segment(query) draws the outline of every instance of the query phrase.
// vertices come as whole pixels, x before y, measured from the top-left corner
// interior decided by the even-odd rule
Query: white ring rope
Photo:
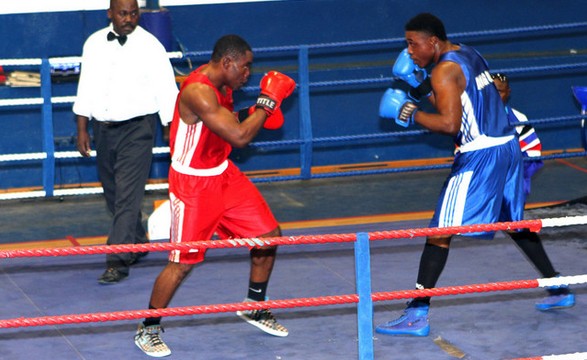
[[[78,65],[81,61],[81,56],[72,56],[68,57],[63,57],[49,58],[48,60],[51,65],[65,65],[74,64]]]
[[[99,194],[103,193],[103,187],[88,187],[86,188],[62,189],[55,189],[52,195],[57,197],[62,196],[85,195],[90,195]],[[46,191],[28,191],[26,192],[22,192],[0,193],[0,200],[13,200],[46,197]],[[158,184],[148,184],[144,187],[146,191],[154,191],[167,190],[169,187],[168,183],[162,183]]]
[[[21,98],[17,99],[4,99],[0,100],[0,106],[15,106],[34,105],[40,105],[44,103],[44,102],[43,98]]]
[[[76,99],[76,96],[63,96],[59,97],[52,97],[51,100],[52,103],[55,104],[74,103]]]
[[[150,184],[146,185],[146,189],[147,191],[166,190],[169,188],[169,184],[167,183],[162,183],[160,184]]]
[[[44,102],[43,98],[20,98],[16,99],[0,99],[0,106],[16,106],[37,105],[42,105]],[[76,96],[63,96],[59,97],[52,97],[50,101],[54,104],[62,104],[71,103],[75,102]]]
[[[103,189],[100,187],[91,187],[89,188],[61,189],[55,189],[53,192],[54,196],[88,195],[95,194],[99,194],[103,193]],[[38,153],[12,154],[0,155],[0,162],[10,161],[41,160],[47,159],[47,153],[43,152]],[[28,191],[26,192],[16,192],[0,193],[0,200],[8,200],[25,199],[43,197],[47,196],[46,191]],[[59,152],[54,152],[55,159],[81,158],[82,157],[80,153],[76,151],[63,151]],[[146,191],[150,191],[167,190],[169,185],[166,183],[162,183],[158,184],[147,184],[145,188]],[[170,150],[169,147],[155,147],[153,150],[153,154],[168,154]],[[90,153],[90,157],[95,157],[97,152],[93,149]]]
[[[575,276],[562,276],[554,278],[543,278],[537,279],[539,287],[550,287],[564,285],[571,285],[582,284],[587,283],[587,275],[579,275]]]
[[[166,154],[170,153],[170,149],[167,145],[167,147],[157,147],[153,148],[153,154]]]
[[[542,356],[527,358],[521,358],[511,359],[514,360],[583,360],[587,359],[587,352],[579,353],[578,351],[577,353],[573,353],[557,355],[550,355]]]
[[[5,161],[14,161],[35,160],[43,160],[47,158],[47,154],[43,152],[44,153],[35,153],[13,154],[8,154],[0,155],[0,161],[4,162]]]
[[[0,66],[20,66],[37,65],[37,66],[42,64],[42,59],[38,58],[25,58],[23,59],[0,59]]]
[[[587,352],[582,353],[567,354],[561,355],[554,355],[544,356],[543,355],[542,360],[574,360],[587,359]]]
[[[55,189],[54,192],[54,196],[58,196],[79,195],[88,195],[99,194],[103,193],[103,188],[99,187],[88,187],[90,188],[86,188],[64,189]]]
[[[24,58],[22,59],[0,59],[0,66],[26,66],[35,65],[37,66],[42,64],[42,58]],[[51,65],[79,64],[81,61],[81,56],[73,56],[69,57],[61,57],[49,58],[48,60]],[[167,54],[169,59],[179,59],[183,58],[184,54],[179,51],[174,52],[168,52]]]
[[[0,194],[0,200],[9,200],[26,199],[43,197],[47,196],[45,191],[29,191],[27,192],[22,192],[6,193]]]
[[[37,153],[11,154],[0,155],[0,162],[11,161],[41,160],[47,159],[47,153],[43,152],[39,152]],[[76,151],[62,151],[60,152],[55,152],[53,157],[60,159],[73,158],[77,158],[82,157],[80,153]],[[153,154],[168,154],[170,151],[169,147],[154,147],[152,151]],[[92,158],[96,156],[96,151],[92,150],[90,154]]]
[[[564,218],[546,218],[541,220],[543,227],[554,227],[563,226],[578,225],[582,225],[587,223],[587,216],[577,216],[570,218],[568,217]]]
[[[62,151],[60,152],[55,152],[54,155],[56,159],[74,158],[78,158],[82,156],[81,155],[78,151]],[[96,156],[96,152],[97,151],[93,150],[90,153],[91,158]]]

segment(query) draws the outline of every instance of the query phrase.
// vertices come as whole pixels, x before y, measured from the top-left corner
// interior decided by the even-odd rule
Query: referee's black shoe
[[[115,284],[120,282],[128,277],[128,273],[123,273],[118,270],[119,269],[113,268],[108,268],[101,276],[98,280],[99,283],[105,285]]]

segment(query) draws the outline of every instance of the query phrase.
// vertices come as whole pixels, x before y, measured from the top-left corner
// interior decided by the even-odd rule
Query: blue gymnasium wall
[[[511,1],[478,1],[314,0],[291,0],[272,2],[170,7],[174,36],[186,51],[210,51],[217,37],[229,33],[239,33],[255,48],[403,37],[403,25],[411,16],[424,11],[435,13],[443,20],[449,34],[475,31],[579,22],[585,21],[587,1],[516,0],[514,9]],[[81,11],[76,12],[0,15],[0,58],[78,56],[88,35],[107,24],[106,11]],[[311,91],[311,112],[314,138],[399,131],[403,130],[391,121],[378,118],[377,111],[380,96],[389,84],[368,84],[355,86],[320,87]],[[533,35],[524,34],[469,38],[461,39],[482,52],[495,70],[586,61],[587,31],[582,30],[541,32]],[[512,104],[533,119],[578,114],[579,108],[570,91],[571,85],[587,85],[587,70],[581,69],[569,71],[511,74]],[[312,161],[313,166],[451,156],[451,140],[436,134],[374,141],[370,144],[332,144],[316,147]],[[390,77],[393,60],[404,44],[396,43],[392,45],[365,46],[332,50],[310,50],[310,82],[369,78]],[[41,115],[38,107],[1,107],[0,112],[0,155],[42,151]],[[235,151],[233,157],[244,171],[300,167],[298,151],[289,149],[273,151],[247,149]],[[0,162],[0,189],[42,185],[40,162]],[[581,147],[577,123],[537,126],[545,149],[571,149]],[[58,159],[55,184],[76,184],[96,181],[94,161],[86,159]],[[297,56],[295,52],[256,53],[255,72],[249,85],[255,86],[264,70],[276,68],[297,78]],[[55,151],[74,150],[75,124],[70,105],[55,105]],[[299,135],[299,115],[296,94],[283,103],[287,122],[280,131],[263,131],[256,141],[297,139]],[[5,98],[39,97],[39,88],[20,89],[0,87],[0,97]],[[53,84],[53,96],[75,95],[75,83]],[[154,179],[166,176],[167,157],[158,156],[151,175]],[[237,105],[244,106],[253,102],[256,94],[241,92],[236,95]],[[178,70],[189,71],[188,63],[175,63]],[[193,60],[193,67],[208,60],[205,56]],[[165,145],[159,137],[158,146]]]

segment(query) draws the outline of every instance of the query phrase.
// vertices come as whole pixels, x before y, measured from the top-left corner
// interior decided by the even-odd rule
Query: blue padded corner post
[[[146,10],[141,13],[139,24],[158,39],[165,48],[167,52],[173,51],[174,40],[173,33],[172,21],[170,12],[164,8],[159,8],[159,5],[157,1],[153,1],[151,5],[147,2]]]
[[[369,239],[368,233],[357,233],[357,239],[355,243],[355,259],[356,281],[356,287],[359,299],[357,311],[358,335],[358,344],[359,360],[374,360],[373,335],[373,306],[371,290],[371,275]]]
[[[574,95],[577,100],[581,105],[581,114],[586,116],[587,112],[587,87],[581,86],[572,86],[572,90]],[[581,119],[581,137],[583,148],[587,151],[587,136],[585,124],[585,119]]]

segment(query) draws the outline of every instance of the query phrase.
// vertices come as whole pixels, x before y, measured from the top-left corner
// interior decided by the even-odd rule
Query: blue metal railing
[[[298,60],[299,66],[299,86],[300,126],[300,136],[302,141],[300,149],[301,179],[309,179],[311,176],[312,152],[312,131],[310,109],[310,93],[309,89],[310,85],[309,74],[309,52],[308,47],[302,46],[299,50]]]
[[[421,135],[429,132],[425,130],[411,130],[395,132],[314,138],[312,132],[312,119],[310,109],[310,93],[312,89],[349,85],[354,86],[368,84],[390,84],[394,79],[390,77],[384,77],[310,82],[310,51],[318,49],[338,49],[348,47],[355,49],[365,46],[399,44],[404,42],[404,38],[391,38],[374,40],[263,48],[255,49],[255,52],[296,52],[299,72],[298,87],[300,122],[299,139],[278,141],[256,142],[249,144],[254,148],[279,148],[294,147],[299,149],[300,165],[300,175],[265,178],[254,178],[255,182],[277,181],[359,175],[444,168],[450,165],[438,165],[392,169],[385,169],[324,174],[312,174],[312,158],[315,147],[329,143],[362,142],[387,139],[393,137]],[[41,74],[42,119],[43,139],[43,156],[37,156],[36,159],[43,158],[43,196],[54,196],[55,180],[55,151],[53,127],[53,102],[51,88],[50,59],[41,59],[40,63],[32,61],[33,64],[40,66]],[[451,34],[451,38],[475,37],[557,30],[566,30],[587,27],[587,22],[578,23],[529,27]],[[520,73],[559,71],[575,71],[587,68],[587,62],[504,69],[498,70],[509,74]],[[539,124],[556,122],[581,121],[583,116],[571,115],[553,118],[530,120],[528,124]],[[184,59],[196,56],[210,55],[209,51],[203,52],[188,52],[182,55]],[[542,158],[584,156],[584,153],[577,153],[556,155]],[[258,87],[244,87],[243,91],[258,91]],[[0,155],[0,161],[6,161],[1,158],[5,155]],[[0,60],[0,65],[7,63]],[[24,65],[31,65],[30,61]]]

